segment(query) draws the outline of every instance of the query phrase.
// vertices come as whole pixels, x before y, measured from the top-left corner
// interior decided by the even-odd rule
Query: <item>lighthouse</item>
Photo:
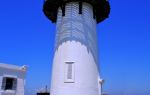
[[[102,84],[100,83],[101,79],[99,72],[98,53],[97,38],[96,25],[101,22],[108,18],[110,11],[110,6],[108,1],[106,0],[45,0],[44,2],[43,11],[47,18],[50,20],[54,23],[56,23],[56,30],[55,45],[55,50],[53,60],[52,74],[51,87],[51,95],[102,95],[102,91],[101,90]]]

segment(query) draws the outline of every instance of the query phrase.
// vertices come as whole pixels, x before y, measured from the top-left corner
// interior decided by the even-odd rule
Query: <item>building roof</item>
[[[99,23],[103,21],[104,20],[109,17],[110,10],[110,6],[108,1],[106,0],[45,0],[43,7],[43,11],[44,13],[48,18],[49,19],[53,22],[55,23],[57,18],[57,12],[58,8],[62,6],[66,3],[71,2],[84,2],[88,3],[92,5],[95,11],[94,12],[95,17],[96,15],[96,19],[97,23]]]
[[[10,64],[0,63],[0,68],[10,69],[18,71],[22,71],[26,72],[27,68],[27,66],[23,65],[25,66],[18,66]]]

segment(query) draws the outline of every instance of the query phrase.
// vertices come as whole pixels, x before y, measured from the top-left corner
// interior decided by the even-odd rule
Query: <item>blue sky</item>
[[[109,18],[100,24],[97,25],[98,38],[99,42],[99,60],[101,70],[100,72],[103,79],[105,79],[104,90],[106,92],[110,95],[150,95],[150,81],[149,83],[150,77],[150,6],[150,0],[110,0],[111,6],[111,13]],[[36,90],[50,84],[52,60],[54,47],[55,28],[55,24],[52,24],[44,15],[42,11],[43,0],[1,0],[0,3],[0,63],[5,63],[19,65],[28,65],[28,69],[26,81],[26,91],[30,93],[35,93]]]

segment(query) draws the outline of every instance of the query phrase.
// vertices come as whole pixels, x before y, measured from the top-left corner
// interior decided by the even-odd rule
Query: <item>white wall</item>
[[[65,95],[99,95],[98,76],[98,72],[97,65],[96,65],[93,57],[91,53],[89,52],[88,54],[87,48],[79,42],[71,41],[73,42],[68,41],[64,43],[58,48],[59,49],[55,52],[54,59],[53,69],[52,80],[51,91],[51,95],[62,95],[62,93]],[[75,62],[75,79],[74,83],[65,83],[64,75],[65,71],[65,62]]]
[[[83,9],[82,14],[79,14],[79,7],[78,2],[74,2],[70,3],[66,3],[66,11],[65,16],[62,17],[62,12],[60,8],[59,8],[58,12],[57,23],[56,29],[57,27],[56,38],[55,51],[53,63],[52,77],[51,86],[51,95],[101,95],[100,91],[100,87],[98,81],[99,76],[98,69],[97,42],[96,24],[96,20],[93,17],[93,9],[91,5],[86,3],[83,3]],[[73,80],[70,81],[66,81],[66,62],[74,62],[73,72]]]
[[[16,95],[24,95],[24,85],[25,87],[24,83],[24,79],[18,78],[17,81],[17,91]]]

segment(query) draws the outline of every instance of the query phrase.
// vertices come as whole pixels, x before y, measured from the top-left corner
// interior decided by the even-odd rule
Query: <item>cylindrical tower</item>
[[[51,95],[101,95],[101,86],[99,83],[100,76],[99,75],[97,49],[98,51],[97,45],[97,41],[96,24],[99,23],[109,16],[110,8],[108,1],[104,0],[45,0],[43,10],[45,14],[51,21],[55,23],[56,21],[56,35],[55,52],[53,62],[52,76],[51,87]]]

